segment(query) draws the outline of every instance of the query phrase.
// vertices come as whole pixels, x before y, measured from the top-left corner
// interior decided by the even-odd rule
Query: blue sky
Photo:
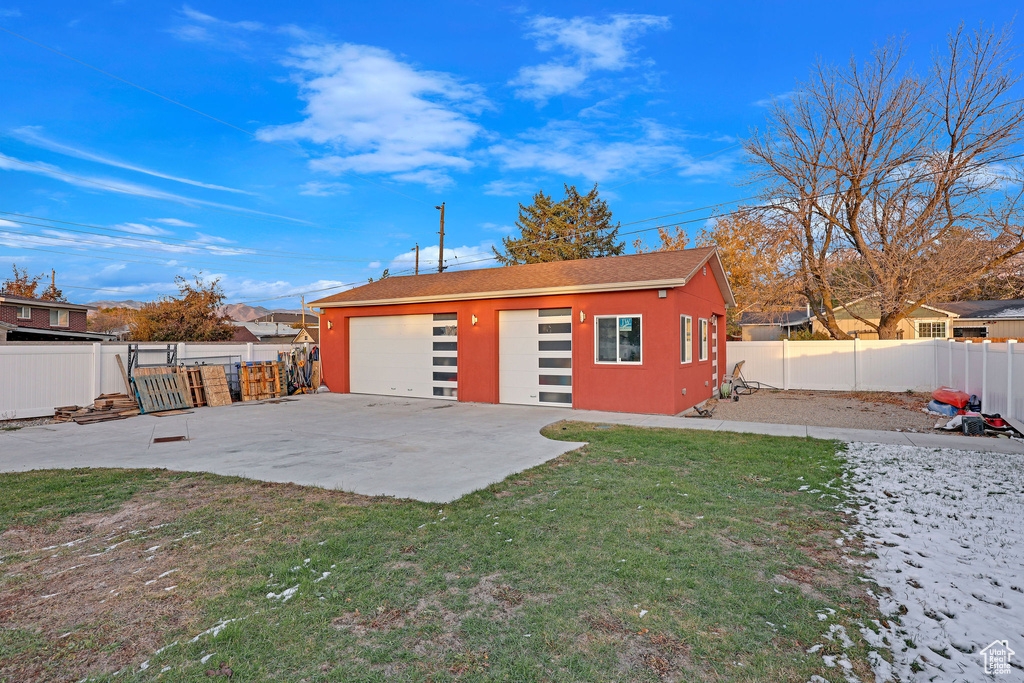
[[[764,121],[766,100],[790,94],[817,59],[841,63],[892,36],[904,36],[909,58],[923,69],[957,23],[1000,25],[1012,20],[1018,6],[1012,2],[708,3],[654,2],[624,4],[445,2],[365,3],[139,2],[31,2],[0,0],[0,26],[220,120],[205,117],[7,33],[0,32],[0,213],[0,267],[6,275],[12,261],[36,274],[53,268],[71,300],[147,299],[174,292],[174,275],[219,277],[229,301],[293,308],[299,299],[274,297],[338,286],[412,268],[412,247],[419,242],[423,269],[436,268],[438,203],[446,202],[446,258],[453,267],[488,267],[489,246],[511,231],[519,208],[539,189],[560,196],[563,182],[587,188],[597,182],[616,219],[625,223],[741,199],[752,194],[738,142]]]

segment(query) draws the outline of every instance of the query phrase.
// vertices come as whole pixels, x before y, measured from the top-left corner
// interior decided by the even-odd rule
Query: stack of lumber
[[[139,414],[139,408],[134,399],[125,394],[101,394],[90,407],[68,406],[55,408],[55,421],[60,422],[74,421],[79,424],[88,424],[122,419]]]

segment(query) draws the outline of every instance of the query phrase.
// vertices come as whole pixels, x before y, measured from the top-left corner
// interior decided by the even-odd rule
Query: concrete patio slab
[[[297,397],[281,403],[245,403],[215,408],[201,408],[187,414],[163,417],[141,416],[125,420],[85,425],[70,423],[40,426],[0,433],[0,471],[86,467],[164,468],[183,471],[198,471],[339,489],[367,495],[385,495],[437,503],[448,502],[583,445],[545,439],[539,429],[566,416],[566,410],[354,395],[322,394]],[[153,443],[154,438],[184,436],[188,440]]]

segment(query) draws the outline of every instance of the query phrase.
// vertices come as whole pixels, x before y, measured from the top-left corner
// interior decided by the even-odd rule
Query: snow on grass
[[[271,592],[266,595],[267,599],[276,600],[281,600],[281,602],[286,602],[296,595],[299,587],[297,584],[296,586],[285,590],[280,593],[275,593]]]
[[[976,681],[987,680],[980,651],[993,641],[1008,639],[1011,648],[1024,653],[1024,487],[1024,460],[1023,456],[876,444],[851,444],[846,454],[853,470],[849,479],[852,499],[861,505],[854,511],[867,548],[879,556],[869,563],[869,575],[880,587],[876,596],[888,620],[861,631],[871,646],[892,652],[892,667],[874,652],[869,656],[878,680]],[[1014,660],[1017,681],[1024,679],[1019,659]]]

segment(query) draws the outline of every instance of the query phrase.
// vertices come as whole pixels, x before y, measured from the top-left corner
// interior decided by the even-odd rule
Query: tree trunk
[[[898,315],[883,315],[880,319],[878,327],[878,336],[880,340],[893,340],[898,338],[899,324],[905,316],[897,314]]]

